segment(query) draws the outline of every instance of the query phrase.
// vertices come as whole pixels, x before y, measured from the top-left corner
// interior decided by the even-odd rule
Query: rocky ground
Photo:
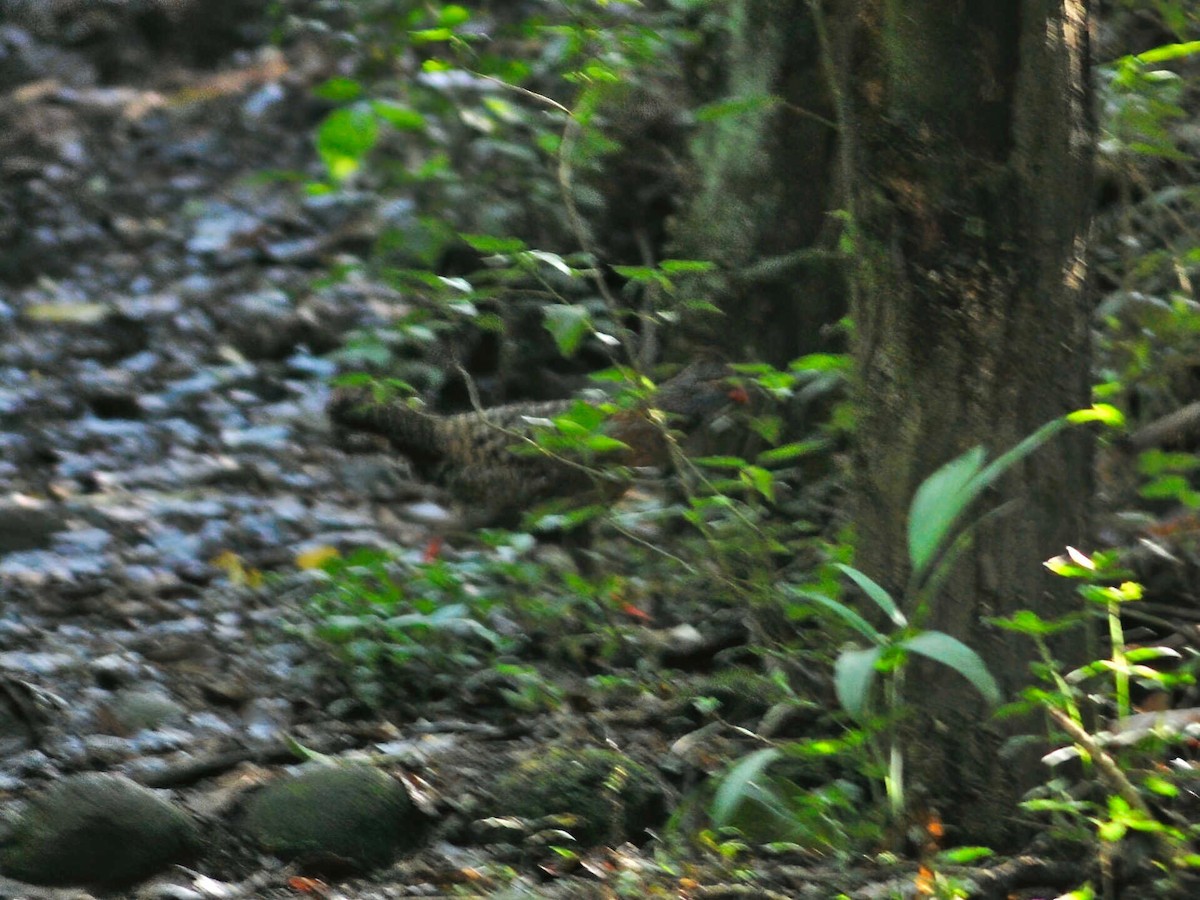
[[[382,714],[366,709],[354,680],[327,663],[302,636],[303,602],[321,582],[303,563],[334,548],[385,547],[418,562],[447,515],[397,462],[335,450],[323,412],[335,366],[328,356],[356,328],[382,325],[406,313],[405,297],[361,276],[330,284],[323,276],[386,229],[416,215],[412,203],[350,192],[306,197],[294,181],[318,173],[312,130],[327,109],[310,89],[338,71],[338,53],[315,37],[272,46],[264,4],[243,0],[193,5],[146,2],[79,4],[9,0],[0,19],[0,561],[0,862],[15,840],[4,827],[59,803],[67,818],[40,835],[43,863],[62,874],[78,860],[100,869],[140,841],[162,865],[135,887],[44,888],[0,878],[0,898],[317,896],[804,897],[909,895],[914,867],[847,869],[806,855],[749,858],[728,847],[681,868],[640,826],[666,833],[665,812],[737,753],[731,705],[723,728],[701,727],[678,684],[596,698],[584,666],[565,665],[551,703],[506,669],[435,692],[413,691]],[[618,748],[647,768],[606,761],[584,792],[604,796],[613,770],[627,780],[617,821],[637,806],[645,821],[624,820],[593,835],[597,848],[569,861],[549,848],[579,823],[507,821],[502,775],[549,758],[548,747]],[[279,783],[305,753],[371,761],[391,777],[383,788],[368,776],[331,800],[319,786],[292,815],[334,841],[281,864],[279,828],[262,831],[258,786]],[[743,638],[737,618],[688,621],[679,614],[623,653],[630,672],[648,655],[726,650]],[[354,841],[402,807],[398,863],[381,862]],[[760,695],[743,714],[755,724],[772,704]],[[509,548],[498,555],[514,579],[513,558],[533,551]],[[1077,873],[1026,871],[1051,883]],[[522,630],[496,613],[496,630]],[[527,640],[524,660],[547,653]],[[997,874],[992,897],[1012,884]]]
[[[404,297],[363,279],[323,285],[320,275],[413,208],[366,194],[305,198],[290,180],[263,178],[263,172],[316,173],[311,131],[325,110],[310,88],[336,71],[336,53],[312,40],[270,47],[260,4],[241,4],[242,28],[215,27],[228,17],[163,17],[155,4],[97,4],[86,22],[70,3],[12,5],[0,31],[0,280],[0,783],[9,833],[0,846],[34,842],[32,869],[5,855],[5,874],[36,873],[61,880],[144,880],[113,861],[132,843],[152,845],[151,859],[171,864],[185,849],[194,869],[171,868],[135,889],[100,885],[110,896],[483,896],[608,896],[617,876],[679,881],[639,849],[598,852],[575,877],[544,848],[532,852],[504,829],[482,837],[472,825],[502,766],[582,728],[629,750],[661,708],[625,710],[624,734],[560,709],[538,720],[480,710],[487,687],[426,708],[410,704],[402,722],[369,715],[291,627],[315,576],[297,565],[311,550],[389,547],[418,559],[445,513],[386,460],[348,457],[333,449],[323,411],[335,365],[325,357],[351,328],[382,324],[405,312]],[[316,753],[384,753],[383,770],[401,778],[421,848],[388,869],[336,846],[289,869],[273,859],[243,819],[248,787],[273,780],[300,757],[283,736]],[[84,897],[79,889],[38,888],[5,879],[1,897]],[[370,878],[329,886],[290,878],[304,868],[342,876],[373,867]],[[352,834],[369,826],[338,817],[324,830]],[[31,837],[29,820],[44,813],[53,820]],[[117,781],[78,776],[99,771],[129,778]]]

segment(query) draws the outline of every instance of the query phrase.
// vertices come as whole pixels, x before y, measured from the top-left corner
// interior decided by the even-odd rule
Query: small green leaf
[[[775,464],[792,460],[825,449],[829,446],[829,442],[824,440],[810,440],[806,441],[795,442],[765,451],[759,454],[756,461],[763,465]]]
[[[733,456],[711,456],[707,457],[701,457],[693,460],[694,464],[707,468],[727,468],[740,469],[748,465],[744,459]]]
[[[863,650],[848,650],[841,653],[835,662],[834,675],[835,692],[842,707],[856,720],[860,721],[864,718],[870,697],[870,691],[877,673],[876,666],[885,648],[877,646]]]
[[[362,85],[358,80],[346,77],[334,77],[315,87],[314,94],[320,98],[339,103],[347,102],[357,99],[362,93],[363,89]]]
[[[583,339],[593,328],[588,310],[584,306],[575,304],[559,304],[544,307],[544,324],[553,337],[561,354],[568,357],[575,353]]]
[[[774,502],[774,476],[770,471],[758,466],[749,465],[742,469],[740,475],[745,483],[760,494],[769,502]]]
[[[614,272],[622,277],[638,282],[651,282],[659,280],[662,274],[656,269],[651,267],[638,266],[615,265],[612,267]]]
[[[661,271],[669,275],[703,273],[716,269],[714,262],[704,260],[665,259],[660,264]]]
[[[999,686],[978,654],[956,638],[939,631],[926,631],[902,641],[899,646],[947,666],[966,678],[991,705],[999,704],[1001,698]]]
[[[428,43],[444,41],[449,41],[454,37],[454,33],[452,29],[447,27],[432,28],[410,31],[409,36],[414,43]]]
[[[1009,618],[988,617],[986,623],[1003,629],[1020,633],[1030,636],[1045,636],[1074,627],[1079,624],[1078,618],[1071,617],[1054,621],[1047,621],[1031,610],[1019,610]]]
[[[1090,422],[1098,422],[1114,428],[1123,428],[1125,424],[1125,417],[1120,410],[1109,404],[1094,404],[1090,407],[1078,410],[1067,415],[1067,421],[1073,424],[1080,424]]]
[[[371,107],[378,117],[396,129],[408,131],[416,131],[423,130],[426,125],[426,120],[422,114],[408,107],[390,100],[377,100],[372,102]]]
[[[833,354],[822,353],[807,355],[794,360],[788,365],[788,369],[793,372],[815,371],[820,372],[848,372],[852,366],[852,362],[848,354]]]
[[[628,444],[615,438],[605,435],[590,435],[584,439],[583,444],[589,450],[594,452],[601,453],[629,450],[630,448]]]
[[[373,148],[378,138],[378,124],[376,118],[368,106],[356,105],[333,111],[319,126],[316,138],[317,150],[331,176],[336,180],[343,180],[356,172],[361,164],[362,157]]]
[[[473,249],[481,253],[492,254],[510,254],[525,250],[527,245],[518,238],[504,237],[498,237],[489,235],[460,233],[459,237]]]
[[[942,864],[959,865],[968,865],[981,859],[988,858],[994,855],[994,851],[988,847],[978,846],[961,846],[942,851],[937,854],[937,861]]]
[[[438,21],[440,25],[448,27],[454,27],[465,23],[469,21],[471,17],[469,11],[462,6],[454,4],[450,4],[441,8],[438,13]]]

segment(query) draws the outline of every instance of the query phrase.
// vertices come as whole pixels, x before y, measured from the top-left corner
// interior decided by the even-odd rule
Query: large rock
[[[0,841],[0,873],[35,884],[111,887],[133,884],[175,863],[188,861],[200,846],[198,827],[188,816],[155,793],[121,776],[88,774],[64,778],[30,801]]]
[[[335,766],[313,766],[297,775],[274,782],[250,798],[244,810],[242,824],[248,835],[267,851],[283,859],[298,861],[306,870],[334,874],[372,869],[389,863],[399,851],[417,844],[428,823],[411,802],[404,787],[385,773],[366,765]]]

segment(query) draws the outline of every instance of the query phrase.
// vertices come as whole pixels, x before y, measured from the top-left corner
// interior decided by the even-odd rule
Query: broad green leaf
[[[841,653],[835,663],[834,672],[834,680],[835,692],[842,707],[855,719],[860,721],[864,718],[870,697],[870,693],[876,674],[876,665],[885,648],[878,646],[862,650],[848,650]]]
[[[989,520],[1001,517],[1016,508],[1016,501],[1010,501],[990,510],[980,517],[966,525],[957,533],[947,549],[938,555],[932,569],[922,583],[911,589],[915,590],[920,602],[927,602],[938,595],[960,557],[972,546],[975,531],[983,524]]]
[[[919,579],[944,541],[949,531],[968,503],[976,495],[967,489],[982,469],[985,457],[983,447],[977,446],[944,465],[924,480],[915,493],[910,509],[908,526],[909,554],[915,578]]]
[[[844,564],[839,563],[834,565],[859,586],[869,598],[873,600],[895,625],[899,627],[906,627],[908,623],[905,617],[888,591],[860,570]]]
[[[979,655],[956,638],[939,631],[927,631],[902,641],[899,646],[947,666],[957,672],[969,681],[989,703],[995,705],[1001,701],[1000,688]]]
[[[775,748],[766,748],[755,751],[737,762],[721,779],[710,807],[710,815],[715,823],[722,825],[730,822],[745,799],[752,793],[751,785],[761,778],[766,768],[782,756],[782,752]]]
[[[916,580],[920,580],[953,526],[965,508],[1009,469],[1041,446],[1071,423],[1065,416],[1045,424],[985,467],[980,468],[986,455],[981,447],[974,448],[944,466],[932,475],[919,487],[910,510],[909,531],[910,556]]]
[[[826,595],[793,587],[789,587],[788,593],[796,597],[816,603],[839,618],[846,624],[861,635],[876,644],[882,645],[886,643],[884,636],[878,631],[857,612],[848,606]]]

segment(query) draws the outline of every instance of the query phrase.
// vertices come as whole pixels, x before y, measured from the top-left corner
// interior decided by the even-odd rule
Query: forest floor
[[[405,299],[367,280],[322,284],[322,272],[407,210],[370,196],[305,197],[290,180],[262,178],[264,171],[314,173],[313,129],[327,107],[312,99],[311,87],[335,72],[335,61],[319,45],[214,47],[203,62],[115,36],[124,49],[74,49],[9,29],[0,77],[0,185],[6,246],[0,276],[0,675],[57,699],[34,722],[15,704],[0,717],[0,796],[15,800],[69,773],[106,770],[161,785],[169,772],[203,773],[170,785],[181,803],[198,814],[297,760],[280,735],[330,756],[363,749],[389,753],[428,784],[435,825],[428,845],[390,868],[314,890],[325,896],[767,897],[909,897],[915,890],[917,865],[864,859],[857,865],[796,851],[668,851],[665,838],[598,850],[569,867],[544,848],[467,840],[474,810],[504,764],[550,746],[614,746],[659,772],[673,807],[749,746],[733,722],[705,723],[691,701],[710,692],[664,683],[647,665],[709,645],[737,661],[738,614],[701,603],[676,611],[654,607],[661,589],[643,583],[633,606],[597,595],[554,627],[556,646],[524,645],[521,673],[542,666],[535,681],[496,669],[462,681],[456,691],[397,688],[383,711],[366,706],[350,680],[303,639],[306,600],[316,589],[305,555],[386,547],[418,563],[446,518],[433,496],[386,459],[348,457],[334,447],[323,412],[335,366],[326,357],[352,329],[387,323]],[[221,883],[255,883],[241,896],[293,897],[287,870],[242,847],[203,857],[196,871]],[[569,568],[548,549],[517,548],[551,571]],[[3,896],[80,897],[81,893],[29,887]],[[468,563],[484,551],[467,546],[445,551]],[[167,874],[161,884],[196,885],[183,870]],[[761,699],[743,714],[752,725],[771,705]],[[597,674],[621,683],[601,696],[594,685]],[[596,664],[595,641],[621,643]]]

